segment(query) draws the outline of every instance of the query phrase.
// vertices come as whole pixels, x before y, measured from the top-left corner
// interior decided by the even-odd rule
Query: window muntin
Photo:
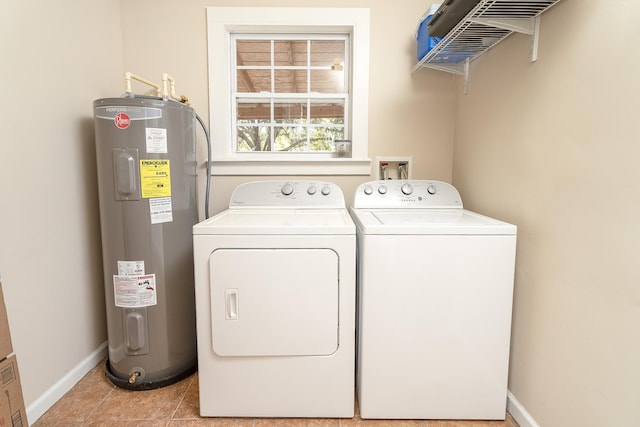
[[[335,149],[333,141],[347,138],[349,126],[348,59],[349,34],[250,34],[232,33],[234,79],[233,84],[232,101],[236,119],[235,124],[234,145],[236,153],[259,152],[326,154],[331,155]]]

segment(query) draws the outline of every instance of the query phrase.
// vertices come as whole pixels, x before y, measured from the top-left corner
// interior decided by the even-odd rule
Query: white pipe
[[[136,75],[135,75],[130,72],[126,72],[125,75],[126,94],[132,94],[131,81],[132,79],[148,85],[154,88],[158,97],[161,95],[161,90],[160,86],[150,81]]]
[[[126,72],[125,75],[125,90],[127,94],[131,94],[132,93],[131,84],[131,77],[132,73],[128,72]]]
[[[178,96],[175,92],[175,79],[167,73],[163,73],[162,77],[163,85],[163,99],[167,99],[170,97],[175,100],[189,105],[189,102],[187,97],[183,95]]]
[[[162,98],[166,100],[169,97],[168,82],[171,77],[166,73],[162,73],[162,85],[163,89],[162,94]]]

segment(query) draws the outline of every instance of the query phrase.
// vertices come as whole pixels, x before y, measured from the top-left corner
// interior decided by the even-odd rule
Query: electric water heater
[[[177,382],[197,370],[192,237],[192,226],[198,222],[196,192],[195,111],[186,104],[154,97],[137,96],[94,100],[95,135],[108,336],[107,376],[119,387],[137,390],[157,388]]]

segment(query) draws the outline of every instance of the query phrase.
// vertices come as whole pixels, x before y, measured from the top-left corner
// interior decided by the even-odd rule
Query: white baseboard
[[[507,409],[514,419],[519,425],[521,427],[540,427],[539,425],[527,411],[524,407],[515,397],[509,390],[507,393]]]
[[[81,379],[103,359],[107,356],[107,340],[92,353],[71,370],[47,391],[38,398],[26,409],[29,425],[33,424]]]
[[[28,421],[31,426],[34,423],[92,369],[102,360],[107,356],[107,341],[105,341],[93,352],[62,378],[53,386],[26,408]],[[539,425],[510,391],[507,391],[507,409],[517,423],[522,427],[540,427]]]

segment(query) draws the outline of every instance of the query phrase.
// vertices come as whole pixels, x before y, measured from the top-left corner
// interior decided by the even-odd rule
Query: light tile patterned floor
[[[350,419],[300,419],[246,418],[201,418],[198,414],[198,378],[196,374],[176,384],[151,391],[128,391],[114,386],[104,375],[104,362],[101,362],[35,423],[32,427],[202,427],[388,427],[519,427],[509,414],[505,421],[445,421],[423,420],[365,420],[357,416]]]

